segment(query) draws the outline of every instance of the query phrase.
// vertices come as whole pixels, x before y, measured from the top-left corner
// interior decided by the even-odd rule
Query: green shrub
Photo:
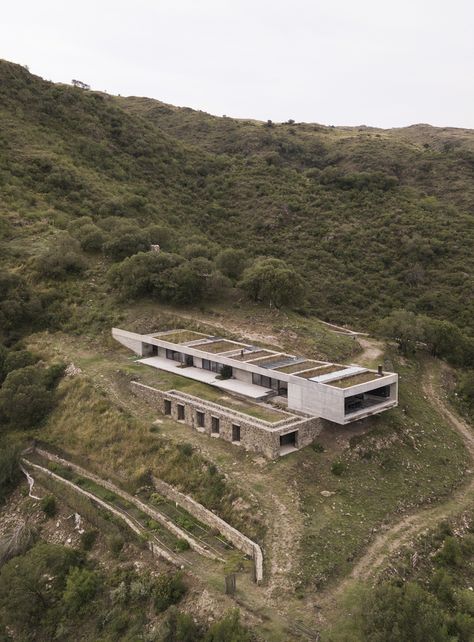
[[[458,540],[452,536],[447,536],[441,549],[435,556],[435,561],[442,566],[461,566],[463,562],[463,558],[461,546]]]
[[[175,550],[178,552],[182,552],[186,551],[190,549],[190,546],[189,541],[183,538],[179,538],[176,543]]]
[[[323,453],[325,450],[323,446],[320,442],[314,441],[316,442],[313,442],[312,446],[311,446],[313,450],[314,451],[318,453]]]
[[[109,258],[115,261],[123,261],[124,259],[140,252],[147,252],[150,247],[150,243],[146,233],[139,231],[135,231],[118,235],[114,238],[104,243],[103,248],[104,254]]]
[[[19,465],[21,449],[18,445],[6,443],[5,438],[0,448],[0,504],[2,503],[6,496],[15,486],[21,478],[21,473]]]
[[[98,591],[101,585],[101,579],[97,572],[85,568],[73,567],[69,572],[66,581],[66,587],[62,598],[67,610],[73,613],[84,611],[87,606],[92,602]]]
[[[193,453],[194,450],[192,445],[188,443],[184,443],[182,444],[178,444],[178,449],[181,454],[185,457],[191,457]]]
[[[190,615],[178,611],[176,607],[171,606],[168,611],[167,616],[160,630],[160,642],[195,642],[201,639],[200,631]],[[226,642],[232,642],[231,640]]]
[[[340,476],[344,473],[346,469],[346,465],[342,462],[341,461],[337,461],[332,463],[331,468],[331,472],[336,476]]]
[[[120,554],[122,550],[124,545],[124,541],[122,537],[114,535],[110,538],[109,542],[110,550],[112,554],[114,557],[118,557]]]
[[[76,275],[82,272],[86,267],[86,262],[81,254],[79,242],[65,234],[59,238],[55,243],[51,245],[39,255],[36,260],[36,268],[39,275],[51,279],[63,279],[71,275]]]
[[[83,532],[80,537],[81,546],[84,551],[90,551],[93,547],[97,539],[98,535],[98,531],[95,529],[90,529]]]
[[[173,574],[162,574],[157,579],[153,591],[154,606],[157,613],[163,612],[170,606],[179,602],[187,590],[183,580],[182,573],[178,572]]]
[[[252,642],[254,638],[250,631],[240,623],[240,615],[238,609],[236,609],[231,611],[222,619],[212,624],[204,638],[204,642]]]
[[[0,414],[4,415],[7,420],[18,427],[27,428],[34,426],[41,422],[52,408],[53,402],[52,390],[48,389],[45,371],[36,366],[28,366],[9,373],[6,378],[0,390]]]
[[[57,507],[55,497],[51,495],[48,495],[43,498],[40,503],[41,508],[47,517],[51,518],[55,516],[57,512]]]
[[[232,378],[233,372],[232,367],[228,365],[225,365],[221,368],[220,373],[220,377],[222,380],[226,380]]]

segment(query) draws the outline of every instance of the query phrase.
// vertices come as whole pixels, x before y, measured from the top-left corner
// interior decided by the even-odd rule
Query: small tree
[[[248,262],[248,254],[243,250],[228,248],[221,251],[216,258],[216,265],[223,274],[233,280],[239,279],[243,272]]]
[[[186,591],[186,587],[183,581],[182,574],[179,572],[172,574],[163,574],[158,577],[156,581],[153,593],[154,599],[155,612],[160,613],[164,611],[170,606],[180,601]]]
[[[396,341],[402,354],[407,355],[411,354],[417,349],[417,344],[424,339],[424,328],[419,318],[412,312],[404,310],[396,310],[379,322],[379,331],[381,335]]]
[[[63,596],[63,601],[68,611],[76,613],[84,611],[93,600],[97,593],[101,584],[100,578],[97,572],[85,568],[73,567],[70,571],[67,577],[65,590]]]
[[[297,306],[302,304],[304,300],[305,286],[303,279],[294,269],[282,260],[273,258],[261,258],[244,271],[242,279],[239,284],[251,299],[279,307],[286,306]]]
[[[140,231],[131,231],[119,235],[103,244],[103,251],[106,256],[114,261],[123,261],[124,259],[140,252],[145,252],[149,250],[150,244],[147,234]]]
[[[51,409],[53,400],[53,392],[47,386],[45,371],[35,366],[28,366],[8,374],[0,390],[0,412],[12,423],[24,428],[29,428],[41,422]]]
[[[78,274],[84,270],[86,266],[86,262],[81,254],[81,250],[79,242],[66,234],[60,237],[50,246],[45,251],[40,254],[36,260],[36,269],[41,276],[53,279],[63,279],[68,276]]]

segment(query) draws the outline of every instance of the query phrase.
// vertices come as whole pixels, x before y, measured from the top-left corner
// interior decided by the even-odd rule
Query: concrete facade
[[[153,366],[152,354],[162,363],[166,359],[170,365],[166,369],[174,368],[173,360],[168,356],[173,352],[178,360],[177,365],[183,365],[188,361],[192,363],[188,376],[195,378],[192,373],[199,370],[206,373],[206,383],[238,394],[238,381],[249,386],[246,394],[250,397],[263,399],[283,392],[287,397],[287,410],[308,414],[342,425],[379,413],[394,407],[398,404],[398,377],[396,373],[378,372],[354,365],[347,366],[311,360],[303,360],[307,364],[313,362],[313,367],[302,366],[304,370],[288,373],[280,368],[297,365],[303,358],[230,340],[184,331],[171,331],[145,335],[114,328],[111,335],[120,343],[146,359],[145,363]],[[203,369],[211,363],[220,367],[229,365],[232,369],[232,379],[225,381],[217,379],[215,374]],[[186,378],[186,367],[175,372]],[[180,343],[180,332],[184,339]],[[197,337],[189,339],[192,334]]]

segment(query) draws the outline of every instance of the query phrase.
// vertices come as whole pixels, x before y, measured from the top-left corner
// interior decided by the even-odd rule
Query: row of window
[[[211,416],[211,434],[220,434],[220,419],[217,417]],[[240,433],[240,425],[232,424],[232,442],[240,442],[241,438]],[[196,411],[196,421],[198,428],[205,428],[205,414],[201,411]],[[177,416],[178,420],[185,421],[185,405],[177,403]],[[172,405],[171,400],[165,400],[164,405],[164,415],[170,415],[171,413]]]
[[[182,356],[180,352],[170,349],[166,349],[166,358],[172,360],[176,361],[181,362],[181,356]]]
[[[252,383],[266,388],[270,388],[276,391],[280,395],[287,396],[287,382],[281,381],[261,374],[253,373],[252,376]]]
[[[209,371],[217,373],[220,373],[223,367],[223,365],[219,363],[205,359],[203,359],[202,362],[202,368]]]

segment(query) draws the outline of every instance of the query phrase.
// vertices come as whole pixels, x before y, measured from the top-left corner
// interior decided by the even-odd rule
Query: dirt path
[[[434,527],[441,521],[457,514],[474,503],[474,481],[473,470],[468,470],[466,478],[466,482],[452,494],[448,500],[439,505],[429,508],[423,508],[418,512],[407,516],[392,526],[385,529],[377,536],[360,560],[356,563],[351,572],[334,590],[329,592],[321,601],[321,621],[326,622],[325,614],[335,613],[337,603],[350,586],[357,581],[367,581],[374,578],[381,569],[391,555],[404,546],[409,545],[415,537]],[[448,408],[442,398],[442,392],[432,371],[428,374],[424,374],[423,391],[440,413],[460,435],[474,464],[474,431],[467,423]]]
[[[365,362],[371,362],[377,359],[383,355],[383,350],[382,343],[378,342],[373,339],[364,338],[359,336],[357,340],[364,351],[357,356],[357,361],[362,363]]]

